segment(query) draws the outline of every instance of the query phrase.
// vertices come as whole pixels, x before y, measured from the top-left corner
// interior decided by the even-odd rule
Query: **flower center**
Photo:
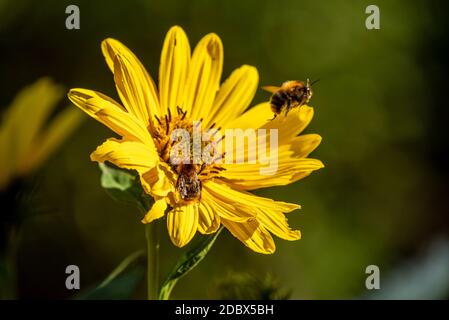
[[[177,175],[176,188],[181,199],[188,202],[199,200],[201,196],[202,181],[211,179],[218,175],[224,170],[219,163],[224,155],[220,149],[222,137],[220,131],[221,128],[215,128],[215,123],[205,130],[202,127],[202,118],[198,121],[193,121],[187,116],[187,112],[177,106],[177,114],[173,115],[169,109],[162,120],[156,116],[152,135],[160,157],[164,162],[168,164]]]

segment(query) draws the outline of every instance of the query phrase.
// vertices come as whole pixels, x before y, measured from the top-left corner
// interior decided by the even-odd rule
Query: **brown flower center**
[[[174,116],[169,109],[166,115],[161,119],[155,116],[152,135],[161,160],[168,164],[177,175],[176,187],[181,199],[185,201],[190,201],[199,200],[201,196],[202,181],[213,178],[218,175],[225,169],[221,167],[221,160],[224,155],[220,149],[220,143],[223,137],[220,132],[221,128],[216,128],[214,123],[206,131],[202,127],[202,118],[198,121],[193,121],[187,116],[187,112],[178,107]]]

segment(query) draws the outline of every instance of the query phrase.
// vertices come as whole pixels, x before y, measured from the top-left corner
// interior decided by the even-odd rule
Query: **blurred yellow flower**
[[[64,89],[47,78],[42,78],[18,93],[11,105],[4,113],[0,128],[0,191],[6,188],[14,178],[26,176],[38,168],[77,126],[82,118],[82,113],[71,108],[60,112],[46,124],[52,112],[64,94]]]
[[[292,111],[288,116],[268,122],[272,115],[268,102],[260,104],[245,112],[254,97],[258,84],[258,73],[255,67],[244,65],[234,71],[220,87],[223,62],[223,45],[217,34],[209,34],[202,38],[192,53],[186,34],[179,26],[170,28],[163,45],[160,63],[158,88],[138,58],[118,40],[107,39],[102,42],[102,50],[108,66],[113,73],[117,91],[123,105],[96,91],[78,88],[70,90],[68,95],[72,102],[92,117],[112,129],[122,139],[108,139],[91,154],[91,159],[101,163],[107,161],[119,167],[137,171],[144,190],[156,200],[142,222],[147,223],[160,218],[168,211],[166,219],[168,232],[173,243],[180,247],[186,245],[198,231],[203,234],[214,233],[222,224],[237,238],[254,251],[267,254],[275,252],[275,245],[270,232],[285,240],[298,240],[301,232],[290,230],[284,213],[299,209],[299,205],[276,201],[251,194],[248,190],[292,183],[323,167],[321,161],[306,157],[320,144],[321,136],[314,134],[297,136],[312,119],[313,109],[305,105]],[[171,135],[175,129],[187,129],[191,134],[195,120],[201,121],[202,128],[217,128],[223,132],[227,128],[279,128],[278,169],[274,176],[260,175],[261,164],[209,164],[191,169],[191,174],[201,182],[195,185],[200,196],[191,197],[192,189],[183,190],[178,187],[180,174],[178,167],[170,164]]]

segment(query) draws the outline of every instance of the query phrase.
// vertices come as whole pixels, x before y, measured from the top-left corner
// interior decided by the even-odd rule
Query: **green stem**
[[[158,300],[159,282],[159,241],[158,222],[154,221],[145,226],[147,247],[147,270],[148,300]]]
[[[17,280],[16,267],[18,244],[18,235],[17,230],[12,229],[5,232],[9,233],[5,237],[7,238],[5,248],[1,248],[0,257],[0,300],[9,299],[9,300],[16,299],[17,295]]]
[[[13,257],[8,254],[0,256],[0,300],[4,300],[15,299],[16,295],[16,282],[15,265],[15,261]]]

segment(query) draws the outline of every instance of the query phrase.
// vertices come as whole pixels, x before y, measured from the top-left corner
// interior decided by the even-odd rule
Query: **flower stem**
[[[15,252],[13,253],[0,253],[0,300],[16,299],[16,279]]]
[[[145,230],[147,246],[147,278],[148,300],[158,300],[159,282],[159,241],[158,222],[154,221],[150,223],[145,225]]]

